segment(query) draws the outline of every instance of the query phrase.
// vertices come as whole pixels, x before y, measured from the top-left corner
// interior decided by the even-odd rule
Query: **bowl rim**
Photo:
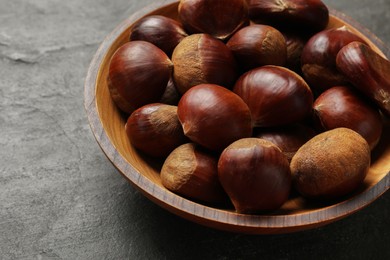
[[[281,215],[248,215],[211,207],[194,202],[173,193],[156,184],[131,166],[116,149],[104,128],[99,116],[96,98],[96,89],[100,68],[108,50],[118,37],[136,21],[151,12],[169,5],[177,4],[177,0],[160,0],[141,9],[122,22],[105,38],[96,52],[89,66],[84,87],[84,105],[90,126],[95,138],[105,155],[122,175],[148,198],[164,208],[175,214],[203,225],[227,231],[256,234],[279,233],[288,233],[321,226],[345,217],[365,207],[375,200],[388,190],[390,185],[390,171],[376,184],[353,197],[335,204],[305,212]],[[390,49],[378,38],[366,28],[347,15],[328,7],[332,15],[351,25],[367,37],[388,57],[390,56]]]

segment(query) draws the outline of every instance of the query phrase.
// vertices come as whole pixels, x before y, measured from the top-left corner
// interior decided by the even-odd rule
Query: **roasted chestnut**
[[[277,30],[271,26],[263,25],[253,25],[242,28],[232,36],[226,45],[233,53],[241,69],[245,71],[265,65],[278,65],[282,66],[286,63],[287,53],[287,48],[284,36]]]
[[[290,166],[293,179],[293,186],[302,196],[310,199],[329,200],[337,199],[355,190],[361,185],[367,174],[370,166],[370,149],[368,144],[364,138],[359,134],[352,130],[347,128],[337,128],[320,134],[314,137],[302,146],[293,157]]]
[[[248,6],[248,10],[250,19],[259,23],[263,23],[272,25],[279,29],[280,28],[287,29],[292,31],[309,32],[317,32],[325,29],[328,24],[329,18],[329,11],[326,5],[321,0],[247,0]]]
[[[185,135],[194,142],[214,151],[221,151],[230,144],[235,141],[242,138],[249,137],[252,135],[252,123],[250,111],[248,107],[240,97],[229,90],[221,86],[210,84],[202,84],[192,88],[185,93],[180,100],[178,106],[178,117],[182,125]]]
[[[173,74],[174,82],[179,92],[183,94],[189,89],[194,86],[205,83],[217,84],[228,88],[233,86],[235,81],[237,78],[237,67],[235,59],[232,52],[226,46],[224,43],[207,34],[195,34],[187,37],[181,41],[175,49],[172,56],[172,61],[174,65],[174,70]]]
[[[230,36],[236,31],[245,25],[248,20],[247,13],[247,8],[245,0],[228,0],[230,1],[222,0],[181,0],[178,7],[179,18],[188,32],[193,33],[207,33],[218,39],[224,40]]]
[[[303,49],[301,60],[303,76],[306,81],[314,91],[318,94],[333,86],[342,85],[346,85],[348,81],[343,74],[338,71],[336,65],[336,56],[341,48],[351,42],[356,41],[364,42],[364,40],[355,34],[345,26],[327,30],[318,33],[311,37]]]
[[[368,97],[374,100],[383,113],[390,117],[390,62],[381,56],[368,46],[362,43],[357,42],[353,42],[341,49],[337,56],[336,62],[338,68],[352,84]]]
[[[180,23],[173,19],[160,15],[151,15],[143,18],[134,24],[131,28],[129,40],[132,41],[138,40],[150,42],[158,47],[162,50],[169,56],[171,55],[174,49],[181,40],[187,36],[188,36]]]
[[[285,125],[299,122],[306,118],[312,110],[313,97],[311,90],[304,80],[296,73],[284,67],[267,65],[247,72],[240,77],[232,90],[241,97],[251,110],[254,126],[261,127],[267,127]]]
[[[124,44],[114,53],[110,60],[108,76],[108,85],[112,99],[121,110],[129,114],[138,108],[149,103],[158,102],[162,96],[170,79],[173,65],[171,61],[163,51],[151,43],[143,41],[133,41]]]
[[[257,138],[245,138],[237,141],[228,146],[221,154],[218,163],[218,173],[219,179],[235,208],[238,213],[258,213],[264,211],[278,209],[288,198],[291,185],[291,175],[288,160],[278,147],[269,141]]]
[[[349,87],[341,86],[335,86],[322,93],[314,102],[314,115],[316,120],[323,130],[330,130],[336,128],[343,127],[351,129],[355,131],[364,137],[370,146],[371,150],[376,146],[381,136],[383,125],[379,110],[366,100],[358,93]]]
[[[163,186],[175,193],[179,194],[188,198],[204,202],[221,204],[227,202],[228,198],[219,181],[218,176],[218,170],[217,166],[218,162],[218,157],[199,146],[193,143],[187,143],[176,148],[166,159],[162,167],[160,175]]]
[[[126,123],[125,128],[128,137],[133,146],[148,155],[154,157],[160,157],[164,158],[178,146],[188,141],[188,140],[184,135],[183,130],[177,116],[177,107],[169,105],[157,103],[146,105],[136,110],[131,114]]]

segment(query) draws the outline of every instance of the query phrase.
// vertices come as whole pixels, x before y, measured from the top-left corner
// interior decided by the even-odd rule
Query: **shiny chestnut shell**
[[[373,106],[370,102],[358,93],[349,87],[341,86],[335,86],[322,93],[315,101],[313,106],[315,119],[320,125],[323,130],[329,130],[341,127],[352,129],[364,137],[372,149],[376,146],[381,136],[383,125],[380,113],[377,108]]]
[[[246,71],[258,67],[265,65],[278,65],[282,66],[286,63],[287,55],[287,48],[284,36],[277,30],[271,26],[263,25],[257,25],[257,24],[242,28],[233,35],[229,40],[226,45],[233,53],[241,69]]]
[[[183,130],[177,116],[177,107],[169,105],[157,103],[154,103],[143,106],[132,113],[128,119],[125,127],[126,133],[132,145],[149,156],[164,158],[170,154],[176,147],[188,141],[183,132]]]
[[[325,29],[329,21],[329,11],[326,5],[321,0],[247,0],[249,16],[251,20],[261,23],[269,24],[279,28],[287,29],[292,31],[309,32],[317,32]]]
[[[288,160],[277,146],[270,142],[259,138],[245,138],[237,141],[228,146],[221,154],[218,163],[218,173],[219,179],[223,187],[230,198],[237,212],[242,213],[257,213],[268,210],[274,210],[279,208],[287,199],[289,195],[291,184],[291,175]]]
[[[171,55],[174,49],[180,41],[188,35],[185,31],[181,24],[177,21],[168,17],[160,15],[152,15],[143,18],[135,23],[131,28],[129,39],[131,41],[140,40],[149,42],[155,45],[165,52],[169,56]]]
[[[221,151],[231,143],[239,139],[252,136],[252,123],[251,114],[249,109],[242,99],[231,91],[221,86],[210,84],[201,84],[190,89],[183,95],[178,105],[178,117],[184,130],[185,135],[194,142],[214,151]]]
[[[303,76],[312,89],[318,94],[333,86],[348,84],[348,81],[344,75],[337,70],[336,63],[336,57],[341,48],[354,41],[364,42],[365,41],[351,31],[345,26],[326,30],[318,33],[311,37],[305,46],[302,52],[301,61]]]
[[[273,66],[269,65],[254,69],[242,75],[235,84],[233,91],[242,98],[251,110],[254,126],[261,127],[267,127],[284,125],[301,121],[307,117],[311,111],[313,102],[313,96],[311,90],[304,80],[296,73],[286,68],[278,66]]]
[[[173,79],[178,90],[182,95],[189,89],[194,86],[205,83],[216,84],[228,88],[233,86],[235,81],[237,78],[237,65],[233,54],[227,46],[222,42],[207,34],[195,34],[187,37],[181,41],[175,49],[172,56],[172,61],[174,65]]]
[[[357,42],[353,42],[341,49],[337,56],[336,62],[338,68],[355,87],[366,96],[372,99],[382,111],[385,114],[390,118],[390,62],[381,56],[366,44]]]
[[[245,0],[228,0],[230,1],[222,0],[181,0],[178,7],[178,14],[180,19],[187,31],[193,34],[196,33],[206,33],[211,35],[216,38],[223,40],[227,38],[240,28],[246,24],[248,20],[247,13],[247,8]]]
[[[158,102],[162,96],[166,88],[168,82],[171,76],[172,68],[172,62],[163,51],[151,43],[143,41],[132,41],[125,44],[118,48],[111,58],[109,66],[108,79],[108,85],[112,99],[121,110],[129,114],[141,106],[151,103]]]

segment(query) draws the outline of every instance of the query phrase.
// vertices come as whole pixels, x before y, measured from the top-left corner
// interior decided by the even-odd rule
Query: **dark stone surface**
[[[109,32],[127,16],[153,1],[99,0],[0,0],[0,218],[0,259],[249,259],[390,259],[390,226],[389,209],[390,193],[386,194],[366,208],[345,219],[321,228],[287,235],[251,236],[217,231],[191,223],[167,212],[151,202],[125,181],[106,158],[95,141],[88,124],[83,105],[83,86],[88,66],[99,44]],[[390,0],[327,0],[327,4],[347,14],[367,27],[386,43],[390,45]]]

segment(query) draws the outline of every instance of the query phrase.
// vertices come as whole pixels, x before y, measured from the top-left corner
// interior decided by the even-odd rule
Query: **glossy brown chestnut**
[[[166,159],[163,165],[160,173],[162,184],[168,189],[175,193],[194,200],[216,204],[224,203],[229,200],[220,183],[218,177],[218,167],[217,169],[218,158],[197,145],[193,143],[187,143],[176,148]]]
[[[340,49],[349,43],[355,41],[365,42],[365,41],[352,32],[345,26],[327,30],[318,33],[309,39],[303,50],[301,60],[303,76],[312,89],[319,94],[332,86],[345,85],[349,82],[337,69],[336,64],[336,57]]]
[[[370,149],[368,144],[362,136],[351,129],[345,128],[337,128],[320,134],[314,137],[301,147],[293,157],[290,166],[293,179],[293,184],[297,191],[303,196],[307,198],[324,200],[331,199],[336,199],[353,191],[361,185],[367,174],[370,164]]]
[[[312,109],[313,97],[311,90],[304,80],[296,73],[284,67],[267,65],[250,71],[242,75],[235,84],[233,91],[241,97],[251,110],[254,126],[261,127],[268,127],[284,125],[299,122],[309,115]]]
[[[223,187],[230,198],[237,212],[242,213],[258,213],[262,211],[278,209],[287,199],[289,195],[291,184],[291,175],[288,160],[278,147],[269,141],[257,138],[244,138],[233,143],[226,148],[222,153],[218,162],[218,173],[219,179]]]
[[[235,141],[242,138],[249,137],[252,135],[252,125],[251,114],[249,109],[242,99],[231,91],[221,86],[210,84],[202,84],[192,88],[183,95],[178,105],[178,116],[184,130],[185,135],[190,138],[193,142],[197,143],[213,151],[221,151],[230,144]]]
[[[317,32],[325,29],[329,21],[329,11],[326,5],[321,0],[247,0],[248,6],[248,10],[250,19],[259,23],[264,23],[272,25],[278,28],[289,29],[287,30],[306,32]]]
[[[175,84],[179,92],[183,94],[192,87],[204,83],[208,83],[220,85],[228,88],[233,86],[235,81],[237,78],[237,67],[235,59],[232,52],[226,46],[224,43],[207,34],[194,34],[183,39],[175,49],[172,56],[172,61],[174,65],[174,71],[173,76]]]
[[[308,126],[301,124],[294,124],[288,126],[269,128],[261,128],[255,129],[255,137],[267,140],[273,143],[280,148],[287,158],[289,162],[301,146],[317,134],[314,129]]]
[[[151,15],[143,18],[134,24],[131,29],[129,37],[130,41],[140,40],[149,42],[155,45],[165,52],[170,57],[174,49],[181,40],[187,36],[188,36],[180,23],[173,19],[160,15]]]
[[[159,101],[165,90],[171,75],[173,64],[166,54],[160,49],[151,43],[143,41],[134,41],[126,43],[117,50],[111,58],[109,66],[108,81],[109,89],[113,100],[122,111],[129,113],[142,106],[151,103]]]
[[[349,87],[341,86],[335,86],[322,93],[314,102],[314,113],[315,119],[321,126],[325,130],[330,130],[336,128],[343,127],[351,129],[355,131],[364,137],[370,146],[371,150],[376,146],[381,136],[383,125],[379,110],[366,100],[358,93]]]
[[[211,35],[216,38],[223,40],[230,36],[244,25],[248,21],[247,12],[247,8],[245,0],[228,0],[230,1],[222,0],[181,0],[178,7],[179,18],[188,32],[193,33],[206,33]]]
[[[128,137],[133,146],[148,155],[154,157],[165,157],[177,147],[182,144],[188,141],[184,134],[180,123],[177,116],[177,107],[158,103],[146,105],[136,110],[131,114],[126,123],[125,128]]]
[[[287,48],[284,36],[277,30],[271,26],[263,25],[251,25],[241,29],[230,38],[226,45],[233,53],[239,65],[239,67],[245,71],[265,65],[278,65],[282,66],[286,63],[287,53]]]
[[[361,43],[355,42],[349,44],[340,50],[336,60],[338,68],[348,79],[357,88],[368,97],[375,101],[375,102],[381,109],[383,113],[390,117],[390,62],[382,57],[368,46]]]

